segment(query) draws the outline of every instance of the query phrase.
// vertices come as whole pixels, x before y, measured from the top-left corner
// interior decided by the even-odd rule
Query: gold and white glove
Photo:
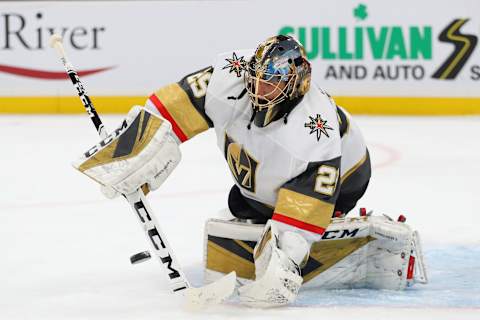
[[[300,233],[288,230],[279,232],[279,222],[268,220],[261,238],[254,249],[255,269],[256,280],[238,289],[239,293],[240,301],[248,306],[266,308],[283,306],[291,303],[296,299],[303,280],[300,273],[300,266],[308,260],[310,244],[303,237]]]
[[[77,169],[102,185],[102,192],[108,197],[112,198],[119,194],[130,194],[147,183],[150,190],[155,190],[164,182],[180,161],[181,155],[177,142],[172,136],[171,124],[166,120],[151,113],[143,107],[136,106],[131,109],[126,118],[119,127],[106,138],[83,154],[73,165]]]

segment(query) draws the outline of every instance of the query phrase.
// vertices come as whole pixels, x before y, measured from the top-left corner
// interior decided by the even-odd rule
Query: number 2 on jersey
[[[317,173],[317,177],[315,182],[315,186],[314,190],[319,193],[329,196],[333,195],[335,191],[338,178],[338,169],[334,167],[326,165],[321,165],[318,169]]]

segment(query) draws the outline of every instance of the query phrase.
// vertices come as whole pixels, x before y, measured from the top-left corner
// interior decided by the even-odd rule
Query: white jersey
[[[360,180],[350,184],[349,193],[367,185],[370,174],[370,167],[366,145],[359,129],[345,110],[337,106],[331,97],[320,88],[312,86],[298,105],[293,108],[286,119],[280,119],[269,124],[265,127],[248,126],[252,115],[251,101],[245,91],[243,69],[251,51],[220,54],[214,66],[188,76],[178,83],[163,87],[150,97],[147,106],[170,121],[179,140],[184,141],[212,126],[216,133],[218,146],[229,166],[233,179],[246,199],[256,207],[263,206],[271,208],[274,219],[312,232],[323,233],[329,222],[342,188],[348,178],[362,167],[367,167]]]

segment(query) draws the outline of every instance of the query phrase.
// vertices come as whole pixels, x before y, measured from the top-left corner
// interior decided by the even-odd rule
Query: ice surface
[[[430,308],[446,307],[455,308],[480,308],[480,248],[468,246],[446,246],[441,248],[429,248],[424,256],[428,264],[429,285],[417,285],[404,291],[376,290],[361,289],[351,290],[327,290],[320,292],[313,290],[307,290],[298,298],[296,306],[384,306]]]
[[[1,163],[0,222],[0,320],[35,319],[284,319],[298,318],[319,319],[480,319],[480,243],[478,211],[480,204],[478,185],[480,174],[480,117],[420,118],[359,117],[358,121],[369,144],[374,171],[370,188],[358,205],[394,216],[405,214],[410,224],[421,232],[431,284],[402,292],[363,290],[303,291],[294,306],[280,310],[253,310],[237,305],[235,301],[197,313],[183,311],[181,299],[170,294],[160,266],[155,260],[135,266],[129,264],[129,255],[148,248],[146,240],[127,204],[123,199],[105,200],[96,185],[71,167],[69,163],[99,139],[86,115],[72,116],[4,116],[0,118]],[[198,286],[202,280],[203,222],[226,205],[226,196],[232,182],[221,154],[217,149],[213,132],[207,132],[182,145],[183,161],[161,189],[148,197],[163,229],[192,282]],[[121,121],[119,116],[107,116],[104,121],[110,129]]]

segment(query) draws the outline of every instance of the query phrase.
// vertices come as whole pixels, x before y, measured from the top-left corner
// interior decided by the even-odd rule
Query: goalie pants
[[[346,214],[354,208],[357,202],[364,194],[368,186],[371,175],[371,166],[369,154],[367,149],[366,160],[350,175],[342,182],[339,196],[336,202],[334,211],[340,211],[345,214]],[[238,186],[234,185],[230,191],[228,199],[228,204],[230,211],[236,218],[243,219],[251,219],[253,223],[267,223],[265,222],[273,216],[273,209],[265,204],[243,196]]]

